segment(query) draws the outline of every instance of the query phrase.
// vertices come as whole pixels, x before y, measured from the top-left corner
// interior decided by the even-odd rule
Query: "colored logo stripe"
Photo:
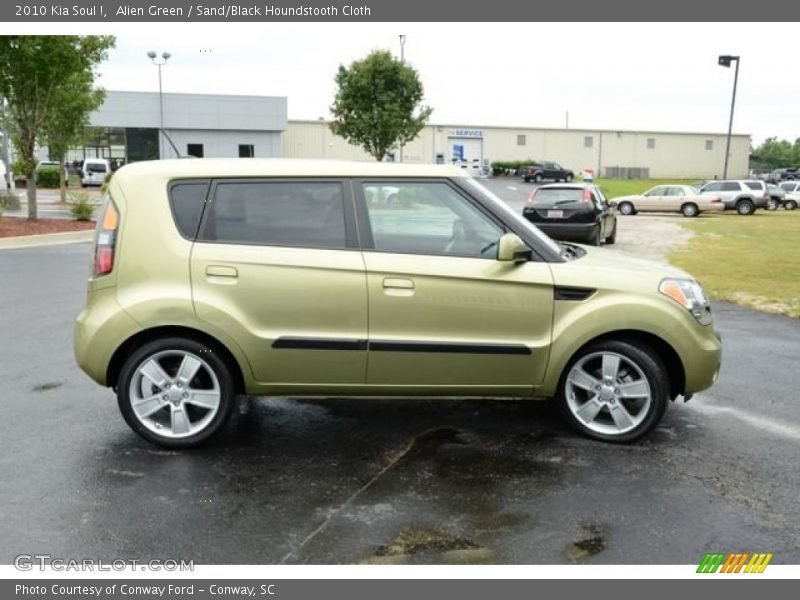
[[[742,552],[738,553],[707,553],[704,557],[697,569],[696,573],[724,573],[728,574],[733,573],[763,573],[773,556],[773,553],[753,553]]]

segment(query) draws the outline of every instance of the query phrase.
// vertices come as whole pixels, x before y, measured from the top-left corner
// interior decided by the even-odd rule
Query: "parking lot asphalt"
[[[773,563],[800,563],[800,471],[797,467],[800,421],[797,397],[797,350],[800,346],[800,321],[727,305],[713,306],[725,353],[720,380],[712,390],[671,406],[661,426],[642,442],[624,447],[581,439],[566,428],[548,402],[497,400],[244,399],[230,429],[210,446],[188,452],[163,451],[144,442],[124,426],[111,391],[97,386],[78,370],[72,357],[72,323],[83,303],[91,246],[85,244],[0,251],[0,405],[4,411],[0,420],[0,563],[9,564],[17,554],[45,553],[60,558],[193,559],[199,564],[340,563],[506,563],[698,564],[706,552],[773,551]]]

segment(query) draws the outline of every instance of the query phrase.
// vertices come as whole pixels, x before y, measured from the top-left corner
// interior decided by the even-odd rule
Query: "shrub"
[[[492,175],[496,176],[516,174],[520,167],[526,165],[535,164],[537,161],[530,159],[515,161],[493,161],[491,164]]]
[[[42,167],[36,171],[35,184],[38,186],[46,188],[56,188],[60,186],[60,171],[58,167]]]
[[[88,193],[77,193],[70,196],[70,211],[74,218],[79,221],[91,221],[96,207],[89,199]]]

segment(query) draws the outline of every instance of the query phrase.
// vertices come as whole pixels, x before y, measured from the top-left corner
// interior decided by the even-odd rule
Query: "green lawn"
[[[601,187],[609,200],[619,196],[628,195],[640,194],[658,185],[691,185],[697,183],[699,179],[680,180],[682,179],[659,179],[637,180],[597,178],[594,182]]]
[[[704,286],[710,295],[714,298],[793,317],[800,317],[800,210],[768,212],[761,210],[746,218],[729,211],[719,215],[707,215],[702,219],[682,220],[681,225],[696,233],[686,247],[669,255],[670,262],[692,273]]]

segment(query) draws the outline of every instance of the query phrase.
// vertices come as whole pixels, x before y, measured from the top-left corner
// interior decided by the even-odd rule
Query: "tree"
[[[376,50],[360,61],[355,61],[347,68],[340,65],[335,80],[338,89],[331,109],[334,119],[330,125],[331,131],[351,143],[361,146],[378,161],[383,160],[388,150],[397,145],[402,145],[414,139],[425,125],[432,112],[431,108],[421,104],[423,97],[423,88],[416,70],[392,56],[390,52]]]
[[[793,147],[789,142],[783,139],[779,140],[775,137],[770,137],[755,149],[754,156],[763,168],[772,169],[791,166],[797,162],[800,156],[793,156]]]
[[[89,113],[101,105],[105,98],[105,90],[93,88],[94,79],[91,71],[82,71],[76,73],[59,87],[52,107],[51,114],[43,128],[43,136],[47,143],[51,159],[59,161],[61,202],[66,202],[65,157],[70,147],[78,144],[83,140],[89,121]]]
[[[115,40],[113,36],[74,36],[0,36],[0,94],[8,100],[8,119],[18,161],[27,177],[28,218],[35,220],[38,216],[35,185],[36,147],[37,141],[44,141],[51,119],[58,119],[59,105],[67,101],[70,92],[94,94],[91,84],[94,80],[96,66],[106,58],[108,49],[114,46]]]

